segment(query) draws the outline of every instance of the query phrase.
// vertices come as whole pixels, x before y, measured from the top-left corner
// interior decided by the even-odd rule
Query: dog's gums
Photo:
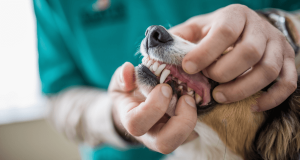
[[[142,63],[145,66],[155,75],[161,85],[161,83],[166,83],[170,84],[173,89],[173,90],[177,95],[179,97],[183,95],[188,95],[192,96],[195,100],[197,105],[207,105],[210,101],[211,100],[210,93],[210,89],[211,87],[209,83],[207,78],[205,77],[200,73],[192,75],[189,75],[182,70],[181,66],[172,65],[157,61],[153,60],[148,56],[143,58]]]

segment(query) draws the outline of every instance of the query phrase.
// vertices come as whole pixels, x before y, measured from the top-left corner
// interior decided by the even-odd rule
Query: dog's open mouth
[[[192,96],[195,100],[196,104],[202,106],[207,105],[211,100],[210,89],[211,91],[211,86],[208,79],[200,72],[196,74],[190,75],[184,72],[181,66],[179,66],[173,65],[158,61],[155,61],[148,56],[143,58],[142,63],[147,69],[144,69],[144,72],[148,72],[148,78],[155,78],[158,83],[167,83],[172,87],[173,91],[177,96],[178,98],[183,95],[188,95]],[[147,71],[148,68],[151,72]]]
[[[188,95],[192,96],[195,100],[197,107],[198,114],[206,111],[213,107],[216,103],[211,96],[211,91],[218,83],[211,80],[206,77],[200,72],[196,74],[191,75],[184,72],[181,66],[183,58],[190,50],[196,46],[196,44],[194,44],[168,32],[164,27],[160,26],[149,26],[145,34],[146,36],[142,42],[140,48],[141,53],[144,57],[141,64],[136,67],[136,72],[137,80],[140,90],[143,94],[146,97],[157,84],[162,83],[167,83],[172,87],[173,91],[173,96],[170,103],[167,112],[170,116],[174,115],[177,101],[182,95]]]

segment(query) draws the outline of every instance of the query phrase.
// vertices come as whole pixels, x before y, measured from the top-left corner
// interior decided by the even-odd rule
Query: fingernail
[[[251,106],[252,113],[253,112],[259,112],[259,107],[255,105],[253,106]]]
[[[194,62],[188,61],[187,61],[184,66],[184,70],[185,68],[186,72],[191,73],[196,73],[197,71],[197,66]]]
[[[226,102],[227,100],[223,93],[219,92],[218,91],[215,95],[215,100],[220,103]]]
[[[170,98],[171,96],[171,92],[172,94],[170,87],[164,85],[164,86],[161,87],[162,94],[167,98]]]
[[[191,106],[196,108],[196,105],[194,99],[188,96],[186,96],[185,99],[186,103]]]

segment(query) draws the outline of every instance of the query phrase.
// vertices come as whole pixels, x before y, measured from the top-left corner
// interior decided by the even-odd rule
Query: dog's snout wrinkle
[[[173,41],[173,38],[171,36],[164,27],[160,26],[151,26],[147,28],[146,34],[148,41],[148,48],[155,47],[161,44],[166,44],[168,42]]]

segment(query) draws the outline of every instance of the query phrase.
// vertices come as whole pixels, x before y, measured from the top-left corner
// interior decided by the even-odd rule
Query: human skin
[[[244,99],[257,92],[272,82],[276,79],[276,81],[258,100],[258,104],[252,107],[253,111],[262,111],[270,109],[278,105],[286,99],[296,88],[297,76],[294,59],[294,52],[292,48],[288,43],[282,33],[262,18],[255,12],[247,7],[242,5],[230,5],[209,14],[194,17],[183,23],[170,29],[172,33],[178,35],[187,40],[197,43],[197,47],[186,55],[183,61],[183,67],[186,72],[191,74],[202,71],[204,75],[220,83],[222,83],[213,90],[213,96],[215,100],[221,103],[228,103]],[[197,121],[195,102],[193,98],[187,95],[182,96],[178,101],[174,117],[168,118],[165,114],[171,98],[172,92],[171,88],[166,84],[159,84],[152,90],[146,99],[139,92],[136,88],[134,76],[134,69],[133,65],[127,62],[117,69],[111,81],[109,88],[109,93],[113,100],[113,119],[117,130],[123,134],[128,133],[134,138],[145,145],[149,148],[155,151],[166,154],[170,153],[183,143],[194,139],[198,136],[193,130]],[[233,50],[215,61],[225,50],[234,44],[235,46]],[[250,68],[252,67],[251,72],[242,76],[239,76]]]
[[[257,112],[268,110],[277,106],[283,102],[290,94],[294,92],[297,86],[297,76],[295,64],[295,52],[287,41],[283,34],[266,20],[262,18],[255,12],[244,5],[234,4],[218,10],[209,14],[194,17],[170,30],[171,32],[180,36],[183,38],[192,42],[199,42],[196,48],[190,52],[184,57],[182,65],[184,70],[188,73],[193,74],[202,71],[204,75],[222,84],[216,87],[213,92],[213,96],[216,101],[220,103],[229,103],[241,100],[246,98],[261,90],[275,80],[277,81],[258,99],[257,105],[252,106],[252,110]],[[233,50],[215,61],[225,50],[234,44],[236,45]],[[252,71],[243,76],[239,76],[250,68],[252,66]]]

